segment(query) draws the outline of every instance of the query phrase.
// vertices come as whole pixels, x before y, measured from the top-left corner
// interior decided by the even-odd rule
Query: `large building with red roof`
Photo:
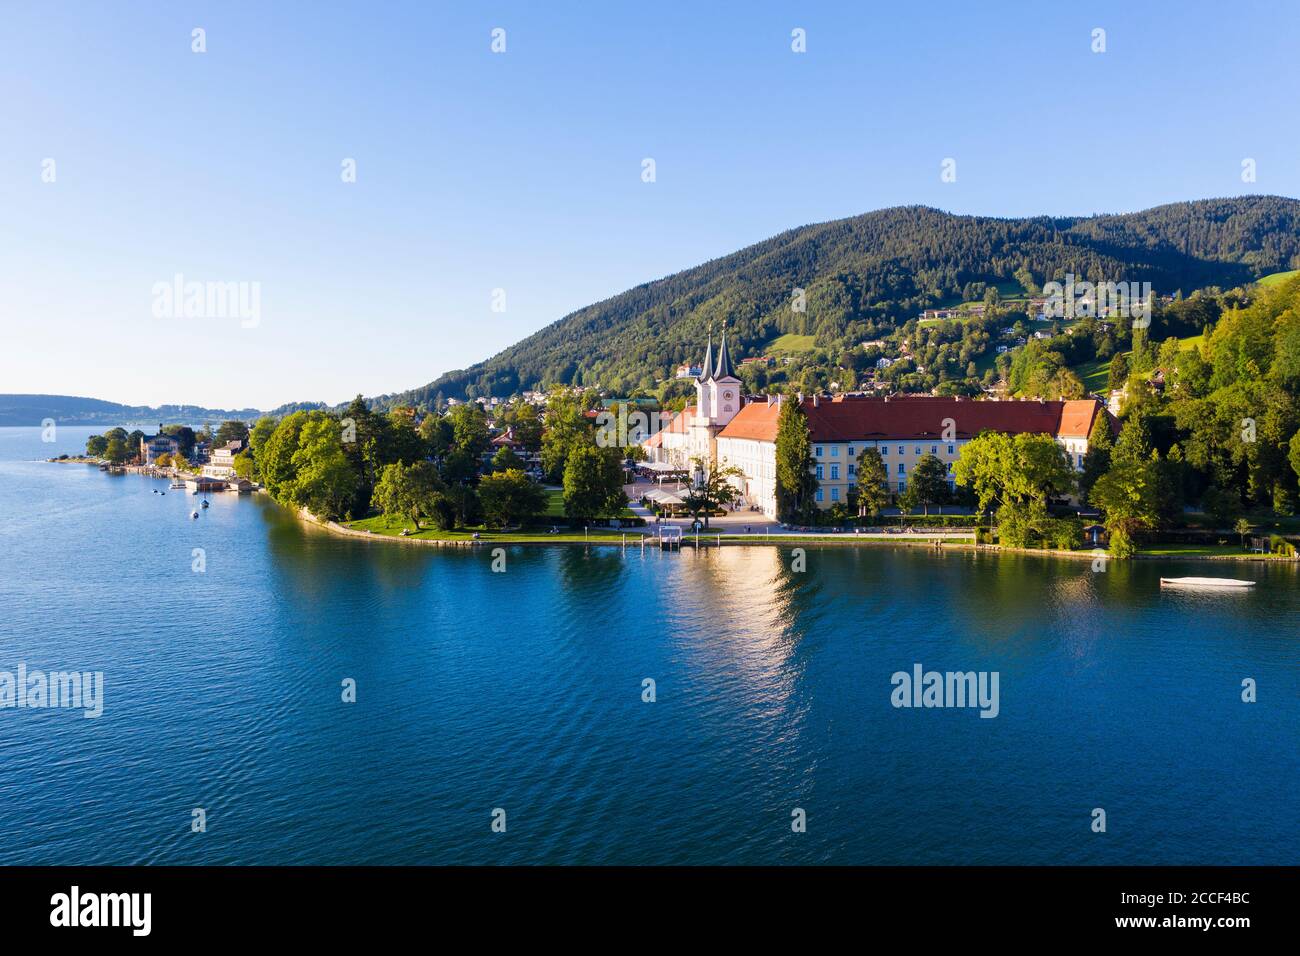
[[[1049,434],[1061,445],[1076,469],[1081,469],[1091,431],[1098,415],[1110,417],[1104,405],[1096,399],[1064,401],[976,401],[961,397],[901,396],[884,397],[848,395],[831,398],[802,398],[802,408],[808,420],[818,489],[815,498],[822,509],[849,502],[849,491],[856,483],[857,458],[865,448],[877,449],[887,468],[890,492],[902,492],[916,464],[924,454],[933,454],[951,468],[966,441],[985,431]],[[731,377],[724,336],[718,364],[697,382],[697,401],[644,443],[649,459],[690,470],[693,458],[709,459],[739,470],[743,477],[735,479],[747,505],[756,505],[770,517],[776,513],[775,452],[778,419],[784,396],[741,403],[738,381]],[[725,378],[716,375],[726,357]]]

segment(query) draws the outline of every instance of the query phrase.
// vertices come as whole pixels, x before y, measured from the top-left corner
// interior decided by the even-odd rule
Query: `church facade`
[[[669,464],[686,471],[694,470],[693,461],[719,461],[717,443],[719,435],[741,410],[744,402],[741,381],[734,376],[725,330],[715,358],[710,336],[701,372],[695,381],[696,401],[674,417],[667,426],[643,443],[650,461]]]

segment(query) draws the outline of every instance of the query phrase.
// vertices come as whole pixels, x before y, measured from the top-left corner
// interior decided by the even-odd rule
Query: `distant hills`
[[[236,410],[214,409],[188,405],[134,406],[90,398],[56,395],[26,394],[0,394],[0,426],[39,426],[47,417],[62,425],[101,425],[112,427],[128,423],[200,424],[235,419],[247,420],[262,416],[262,411],[250,408]]]
[[[378,404],[432,405],[438,397],[502,396],[553,383],[596,385],[617,392],[653,388],[689,358],[698,361],[710,325],[716,333],[726,319],[736,357],[757,353],[781,335],[813,336],[817,346],[832,352],[889,333],[924,310],[962,300],[975,287],[1015,282],[1037,286],[1070,273],[1090,281],[1150,281],[1159,295],[1211,286],[1233,287],[1277,271],[1300,267],[1300,201],[1273,195],[1175,203],[1131,214],[1013,219],[955,215],[926,207],[899,207],[793,229],[724,257],[632,289],[564,317],[483,362],[445,374],[425,386],[378,399]],[[794,288],[805,289],[806,307],[802,313],[790,308]]]

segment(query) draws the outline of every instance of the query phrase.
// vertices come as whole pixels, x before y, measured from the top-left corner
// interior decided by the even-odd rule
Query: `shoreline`
[[[741,535],[711,531],[702,535],[683,534],[680,547],[702,549],[726,546],[754,547],[808,546],[823,547],[894,547],[921,548],[938,552],[954,550],[979,554],[1005,554],[1092,561],[1101,558],[1107,561],[1169,561],[1236,562],[1300,565],[1300,559],[1253,553],[1210,555],[1136,554],[1126,558],[1114,558],[1102,550],[1076,550],[1014,548],[993,544],[980,544],[972,540],[955,540],[939,534],[923,537],[904,537],[900,535],[860,535],[852,533],[786,533],[774,535],[751,534]],[[640,531],[629,531],[617,538],[610,534],[583,540],[555,540],[543,535],[522,535],[523,540],[512,540],[508,537],[480,539],[438,539],[379,534],[345,527],[337,522],[320,519],[306,510],[284,508],[305,523],[338,536],[368,541],[439,548],[475,548],[489,546],[532,547],[590,547],[641,548],[640,538],[658,540]],[[71,463],[98,465],[93,459],[71,456],[67,458],[46,458],[45,463]],[[137,471],[145,476],[166,480],[168,476]],[[260,485],[254,491],[275,501]]]
[[[700,536],[699,546],[693,543],[694,536],[683,535],[681,547],[703,550],[720,547],[849,546],[920,548],[940,553],[954,550],[979,554],[1018,555],[1091,561],[1102,557],[1107,561],[1168,561],[1247,562],[1290,565],[1300,564],[1298,560],[1258,554],[1222,555],[1174,555],[1136,554],[1129,558],[1114,558],[1102,551],[1072,551],[1014,548],[998,545],[983,545],[972,542],[935,539],[901,539],[896,536],[860,536],[849,534],[831,534],[733,535],[712,533]],[[641,548],[640,538],[658,541],[652,536],[628,531],[626,541],[608,536],[582,541],[565,540],[447,539],[404,537],[380,534],[348,528],[334,521],[323,520],[300,508],[296,515],[306,523],[339,536],[369,541],[432,547],[470,548],[498,546],[505,547],[588,547]]]

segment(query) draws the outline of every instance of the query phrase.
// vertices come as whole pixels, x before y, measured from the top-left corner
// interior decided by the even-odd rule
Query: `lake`
[[[1112,562],[1099,572],[1087,561],[880,546],[807,548],[804,571],[789,547],[732,547],[679,553],[561,546],[507,549],[505,573],[493,573],[489,549],[439,549],[341,538],[303,524],[262,496],[215,495],[196,521],[197,499],[152,479],[36,460],[82,449],[90,428],[62,427],[51,444],[36,429],[0,428],[0,670],[103,672],[102,716],[64,708],[0,708],[0,864],[320,864],[515,863],[668,864],[1292,864],[1300,857],[1300,578],[1294,565]],[[997,717],[970,707],[894,707],[892,674],[923,669],[998,674]],[[1162,592],[1159,576],[1212,574],[1257,579],[1250,593]],[[1242,702],[1244,679],[1256,681],[1258,702]],[[1092,832],[1094,808],[1105,809],[1106,832]],[[203,809],[206,832],[192,832],[195,809]],[[343,702],[345,681],[355,681],[356,702]],[[805,833],[791,828],[796,809],[806,816]],[[504,811],[505,833],[492,830],[496,810]]]

